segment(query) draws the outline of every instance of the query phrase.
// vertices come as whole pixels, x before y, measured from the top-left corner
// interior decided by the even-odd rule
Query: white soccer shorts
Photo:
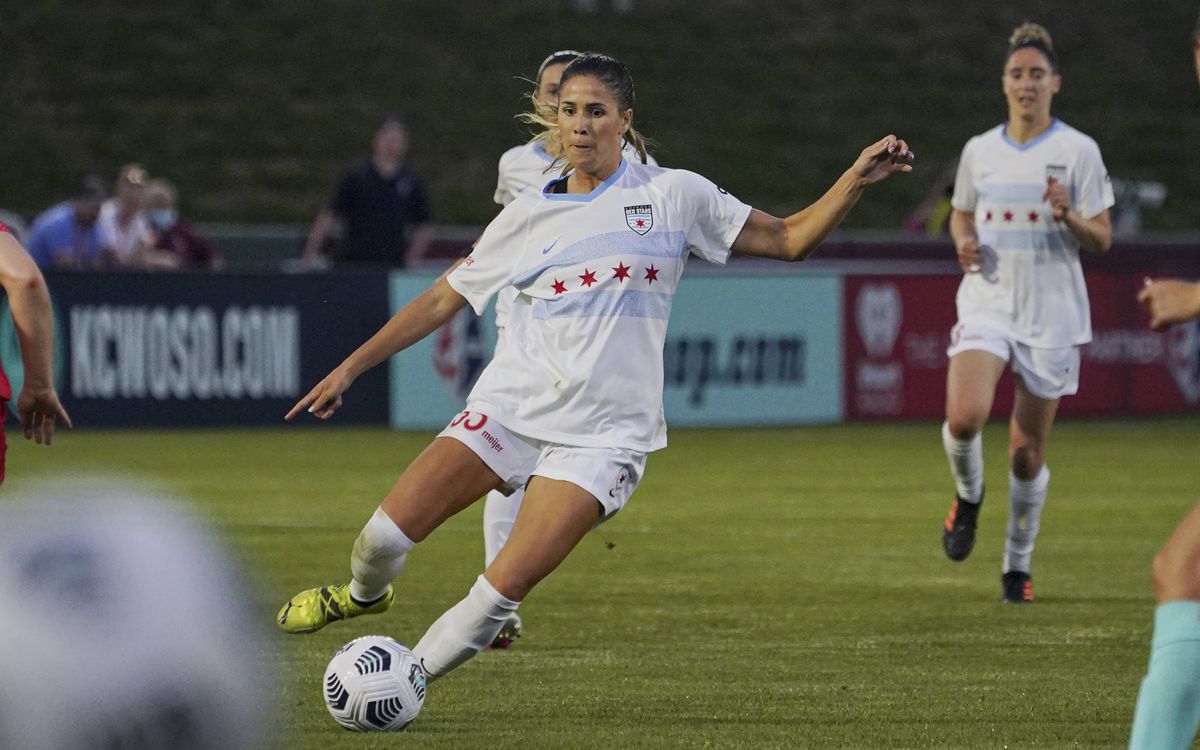
[[[464,444],[479,456],[502,480],[501,492],[507,494],[524,487],[533,475],[574,483],[593,495],[604,509],[602,521],[609,519],[624,507],[644,473],[647,454],[622,448],[598,448],[569,446],[539,440],[511,432],[498,422],[469,404],[467,409],[455,416],[437,436],[452,438]]]
[[[1016,341],[1005,330],[993,324],[967,320],[956,323],[951,333],[951,343],[947,351],[949,357],[968,350],[980,350],[989,352],[1010,363],[1014,374],[1020,377],[1030,392],[1041,399],[1052,400],[1077,393],[1079,385],[1080,347],[1076,346],[1052,349],[1031,347]]]

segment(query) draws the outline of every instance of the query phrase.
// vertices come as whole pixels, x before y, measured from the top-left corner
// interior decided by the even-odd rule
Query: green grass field
[[[1153,604],[1148,566],[1154,552],[1196,499],[1198,420],[1067,422],[1055,428],[1049,459],[1054,479],[1034,567],[1037,603],[1027,608],[998,603],[1006,487],[1004,426],[993,423],[984,437],[991,497],[982,514],[979,542],[971,559],[958,565],[943,558],[937,533],[951,493],[936,424],[856,425],[799,429],[673,432],[670,448],[651,457],[644,482],[626,511],[597,531],[521,606],[528,634],[509,652],[486,652],[432,688],[420,719],[402,736],[358,735],[341,730],[325,712],[319,687],[324,666],[335,649],[354,636],[380,631],[413,644],[432,620],[465,594],[481,565],[480,505],[453,519],[412,554],[395,607],[385,615],[335,625],[311,636],[279,637],[278,683],[280,748],[610,748],[645,747],[914,748],[1123,747],[1148,652]],[[76,431],[45,450],[10,436],[8,495],[32,489],[40,476],[99,473],[151,484],[188,499],[215,524],[259,578],[258,614],[269,624],[281,602],[303,587],[346,579],[350,544],[380,498],[429,435],[320,427],[309,429],[152,432]]]

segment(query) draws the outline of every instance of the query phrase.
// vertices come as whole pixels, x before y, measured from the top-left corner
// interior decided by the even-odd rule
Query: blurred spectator
[[[144,187],[149,175],[139,164],[128,164],[120,170],[115,186],[114,196],[104,203],[101,208],[97,225],[106,265],[125,266],[135,265],[146,240],[149,227],[142,209]]]
[[[97,226],[97,219],[106,196],[106,191],[100,178],[92,176],[88,178],[79,194],[73,199],[54,206],[44,212],[35,219],[30,230],[28,246],[29,252],[40,268],[90,268],[99,265],[102,247]]]
[[[177,192],[173,184],[164,179],[153,179],[146,184],[144,200],[147,219],[150,226],[149,242],[139,265],[152,269],[216,270],[221,266],[220,257],[212,244],[195,234],[191,227],[180,219],[177,208]]]
[[[945,167],[935,181],[926,197],[905,220],[905,227],[909,232],[925,234],[930,237],[946,236],[948,229],[948,223],[952,208],[951,204],[957,167],[957,160]]]
[[[24,243],[28,242],[28,237],[29,227],[22,216],[12,211],[6,209],[0,208],[0,224],[5,224],[8,230],[19,242]]]
[[[1114,236],[1128,237],[1141,234],[1144,214],[1160,209],[1167,197],[1167,186],[1161,182],[1124,180],[1115,178],[1110,178],[1116,202],[1114,210],[1113,230]]]
[[[422,257],[429,242],[429,203],[424,185],[418,175],[403,163],[409,146],[407,127],[398,117],[392,116],[385,120],[374,136],[372,159],[352,170],[341,179],[327,208],[321,211],[312,227],[301,258],[301,268],[309,270],[326,266],[322,253],[338,221],[345,230],[344,249],[333,258],[337,264],[403,267],[410,255]]]

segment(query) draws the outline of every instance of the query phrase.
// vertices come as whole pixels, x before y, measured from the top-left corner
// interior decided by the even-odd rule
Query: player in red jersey
[[[0,222],[0,285],[4,288],[17,335],[24,367],[24,378],[21,390],[17,397],[17,411],[24,437],[46,445],[51,444],[58,419],[71,428],[71,421],[54,388],[52,372],[53,320],[49,295],[44,278],[33,260],[5,225]],[[5,409],[12,396],[10,383],[0,362],[0,406]],[[0,482],[4,480],[7,443],[0,429]]]

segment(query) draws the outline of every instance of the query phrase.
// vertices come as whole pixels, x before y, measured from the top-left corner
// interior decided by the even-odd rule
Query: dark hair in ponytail
[[[625,65],[616,58],[601,53],[587,52],[574,57],[565,67],[560,79],[560,90],[571,78],[588,75],[599,79],[616,101],[619,111],[634,109],[635,95],[634,82]],[[563,157],[563,150],[557,126],[557,108],[536,106],[534,111],[520,115],[522,121],[542,127],[543,131],[534,138],[541,142],[546,151],[558,160]],[[631,126],[624,135],[624,140],[633,146],[643,163],[647,162],[645,139]]]

